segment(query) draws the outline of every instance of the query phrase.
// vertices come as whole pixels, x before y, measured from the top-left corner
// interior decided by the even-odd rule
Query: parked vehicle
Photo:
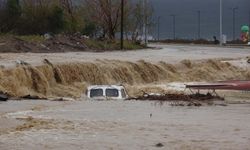
[[[87,97],[91,99],[98,100],[123,100],[127,98],[128,98],[127,92],[123,86],[111,85],[95,85],[88,87],[87,92]]]

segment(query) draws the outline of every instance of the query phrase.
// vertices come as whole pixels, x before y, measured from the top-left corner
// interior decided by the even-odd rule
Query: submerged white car
[[[129,97],[128,96],[126,91],[124,87],[123,86],[111,85],[95,85],[88,87],[87,92],[87,97],[91,99],[98,100],[124,100]]]

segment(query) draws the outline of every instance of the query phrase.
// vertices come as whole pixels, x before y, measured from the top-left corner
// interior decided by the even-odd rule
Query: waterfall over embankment
[[[184,60],[180,64],[174,65],[163,62],[159,62],[155,64],[143,61],[143,60],[136,62],[130,62],[114,60],[99,60],[94,63],[77,63],[57,64],[53,64],[46,60],[45,60],[43,65],[39,66],[23,65],[19,65],[15,68],[7,69],[4,68],[0,69],[0,91],[7,93],[11,96],[16,97],[21,97],[27,95],[35,95],[41,97],[68,97],[79,98],[85,91],[87,86],[93,84],[122,84],[128,87],[128,92],[132,95],[141,89],[137,88],[141,85],[160,84],[177,81],[183,82],[194,81],[211,81],[231,79],[243,79],[241,80],[249,79],[250,73],[246,70],[241,69],[231,65],[231,64],[215,60],[209,60],[202,62],[192,62],[188,60]]]

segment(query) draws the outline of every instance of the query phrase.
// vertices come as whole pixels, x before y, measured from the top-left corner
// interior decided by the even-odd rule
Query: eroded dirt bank
[[[80,98],[84,93],[87,86],[93,84],[122,84],[126,86],[130,95],[133,96],[137,94],[143,90],[147,91],[147,89],[150,85],[161,84],[177,81],[181,82],[198,81],[212,81],[232,79],[242,80],[246,80],[250,78],[250,74],[249,70],[236,67],[229,63],[216,60],[209,60],[196,62],[188,60],[184,60],[180,63],[175,65],[166,63],[164,62],[152,63],[141,60],[142,61],[133,62],[113,60],[99,60],[95,62],[68,63],[52,64],[49,60],[44,60],[42,65],[38,66],[34,66],[21,64],[14,68],[7,69],[3,68],[0,69],[0,91],[8,94],[14,97],[22,97],[27,95],[38,96],[42,98],[53,97],[67,97]],[[160,88],[152,90],[161,90]]]

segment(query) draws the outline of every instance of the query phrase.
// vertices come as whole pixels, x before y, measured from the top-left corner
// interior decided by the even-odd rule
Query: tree
[[[133,5],[129,5],[129,11],[127,12],[128,14],[125,20],[125,29],[127,33],[131,34],[131,37],[133,41],[136,41],[139,35],[143,36],[142,35],[143,33],[143,29],[144,23],[149,30],[154,24],[152,19],[153,15],[153,8],[151,4],[150,3],[142,4],[144,3],[143,1],[145,0],[139,0]]]
[[[82,31],[82,34],[92,37],[94,37],[97,31],[97,28],[95,24],[91,22],[90,22],[86,23],[86,24]]]
[[[22,7],[22,15],[20,19],[17,31],[20,34],[44,34],[49,32],[56,33],[60,32],[60,31],[64,30],[65,24],[64,12],[62,7],[60,7],[59,2],[55,1],[47,0],[23,0]]]
[[[65,17],[66,25],[66,29],[67,27],[68,32],[76,32],[77,30],[77,25],[79,21],[78,19],[77,21],[77,16],[75,14],[75,6],[74,8],[72,0],[59,0],[59,2],[61,6],[63,9]]]
[[[54,6],[51,13],[48,17],[49,23],[49,28],[50,32],[57,33],[63,30],[65,26],[65,22],[64,18],[63,9],[58,6]]]
[[[85,7],[88,11],[90,15],[89,17],[91,21],[92,22],[97,24],[98,26],[102,28],[103,35],[104,37],[106,36],[111,40],[113,40],[115,38],[115,34],[119,25],[120,13],[120,0],[85,0],[86,7]]]
[[[2,32],[8,32],[12,30],[17,24],[17,22],[21,14],[21,7],[19,1],[20,0],[7,0],[4,4],[2,1],[1,6],[1,14],[0,19],[1,23],[0,30]]]

